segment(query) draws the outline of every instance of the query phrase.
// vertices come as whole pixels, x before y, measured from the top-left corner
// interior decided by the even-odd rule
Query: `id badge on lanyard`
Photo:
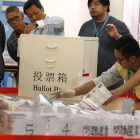
[[[93,20],[93,21],[95,32],[96,37],[99,37],[99,35],[105,26],[109,18],[109,15],[108,15],[103,25],[99,31],[97,31],[96,24],[95,25],[95,20]]]

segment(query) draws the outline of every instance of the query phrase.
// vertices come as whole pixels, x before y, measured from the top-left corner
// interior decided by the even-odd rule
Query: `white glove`
[[[51,95],[53,95],[53,98],[57,99],[60,98],[71,98],[75,96],[75,90],[73,90],[65,89],[67,90],[63,90],[52,93]]]
[[[5,110],[16,111],[20,111],[21,110],[19,106],[17,105],[12,104],[4,101],[5,100],[0,100],[0,110]]]

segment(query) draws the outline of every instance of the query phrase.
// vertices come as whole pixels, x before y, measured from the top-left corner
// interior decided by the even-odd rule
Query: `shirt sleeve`
[[[123,79],[117,69],[117,63],[116,63],[107,71],[102,73],[101,76],[97,77],[98,78],[93,79],[94,84],[96,85],[100,83],[101,82],[107,87],[108,87],[114,84]]]
[[[130,35],[130,32],[128,28],[124,22],[120,22],[120,24],[116,25],[120,27],[118,28],[117,26],[117,29],[119,33],[119,34],[124,35]]]
[[[79,32],[78,36],[82,36],[83,34],[83,30],[84,26],[83,28],[84,25],[82,25]]]
[[[4,51],[5,47],[6,36],[5,33],[4,25],[2,23],[2,33],[3,33],[2,37],[1,41],[2,39],[2,53]]]
[[[16,51],[14,47],[10,42],[8,38],[7,45],[8,52],[10,56],[14,61],[18,62],[17,53],[17,49]]]
[[[51,28],[54,28],[60,31],[63,31],[64,29],[64,22],[63,18],[55,16],[53,17],[47,18],[46,16],[46,18],[42,20],[36,21],[39,26],[36,28],[42,28],[43,26]]]

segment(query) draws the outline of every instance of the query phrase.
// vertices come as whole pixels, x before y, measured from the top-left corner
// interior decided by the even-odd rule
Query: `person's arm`
[[[128,91],[133,89],[135,87],[140,84],[140,70],[138,70],[128,81],[118,88],[117,87],[116,92],[120,92],[118,93],[122,94]]]
[[[2,35],[2,40],[1,38],[2,44],[2,54],[5,48],[5,44],[6,38],[4,26],[2,23],[2,29],[1,27]]]
[[[117,40],[118,39],[123,35],[121,35],[119,34],[116,28],[113,24],[108,24],[105,26],[110,27],[110,31],[109,29],[106,29],[106,30],[111,37]]]
[[[53,95],[52,99],[53,98],[57,99],[60,98],[73,98],[71,97],[82,95],[87,93],[95,87],[95,85],[93,81],[89,81],[91,82],[88,82],[85,84],[81,86],[71,90],[67,89],[65,90],[61,90],[53,93],[50,95]]]
[[[5,31],[3,23],[0,21],[0,81],[3,80],[4,76],[4,61],[2,53],[3,53],[5,46],[5,37],[6,39],[5,35]]]
[[[133,89],[135,87],[140,84],[140,70],[138,70],[128,81],[118,88],[112,91],[111,92],[113,96],[114,97],[112,97],[105,103],[103,104],[105,105],[109,104],[111,102],[116,98],[126,92]]]
[[[11,42],[10,39],[10,37],[7,41],[7,49],[10,56],[15,62],[18,62],[17,53],[17,43]],[[14,45],[15,45],[15,46],[14,47]]]
[[[94,82],[93,81],[89,81],[91,82],[88,82],[80,87],[78,87],[74,89],[75,91],[75,96],[77,96],[85,94],[92,90],[95,86]]]
[[[48,27],[58,29],[62,31],[64,30],[64,19],[60,17],[55,16],[53,17],[47,18],[47,16],[44,20],[43,18],[43,21],[45,25],[43,26]],[[38,25],[40,21],[37,21]],[[39,27],[40,26],[36,27],[39,28]]]
[[[118,97],[124,93],[121,93],[116,90],[111,90],[113,91],[110,91],[112,95],[112,97],[107,100],[103,105],[104,106],[108,105],[110,103],[116,99]]]
[[[17,111],[21,111],[20,107],[17,105],[12,104],[7,102],[3,100],[0,100],[0,110],[4,110]]]
[[[78,34],[78,36],[83,36],[84,24],[83,24],[80,29],[80,30]]]
[[[55,16],[53,17],[47,18],[46,16],[46,18],[42,20],[36,21],[36,25],[32,23],[33,24],[26,25],[26,28],[24,30],[24,34],[29,34],[30,32],[31,31],[37,28],[41,28],[48,27],[56,29],[62,32],[63,30],[64,32],[64,22],[63,18]]]
[[[114,65],[107,71],[103,73],[102,74],[102,75],[85,84],[72,90],[67,89],[65,90],[58,91],[51,94],[52,96],[53,94],[53,98],[70,98],[76,96],[82,95],[87,93],[92,90],[95,86],[101,82],[107,87],[112,85],[116,83],[122,79],[122,78],[119,73],[117,69],[116,64]]]

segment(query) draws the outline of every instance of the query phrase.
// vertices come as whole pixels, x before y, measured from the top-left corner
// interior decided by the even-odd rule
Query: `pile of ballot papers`
[[[62,135],[67,136],[65,135],[80,136],[120,136],[134,138],[140,138],[140,123],[139,118],[140,112],[139,114],[138,110],[134,117],[130,114],[125,114],[107,111],[106,111],[100,107],[96,109],[96,111],[90,108],[84,108],[79,104],[72,104],[51,98],[48,98],[45,94],[41,93],[38,97],[33,100],[26,100],[20,99],[16,97],[1,96],[0,99],[10,103],[10,104],[14,104],[19,106],[21,111],[11,110],[1,110],[0,115],[0,131],[2,134],[19,135]]]

